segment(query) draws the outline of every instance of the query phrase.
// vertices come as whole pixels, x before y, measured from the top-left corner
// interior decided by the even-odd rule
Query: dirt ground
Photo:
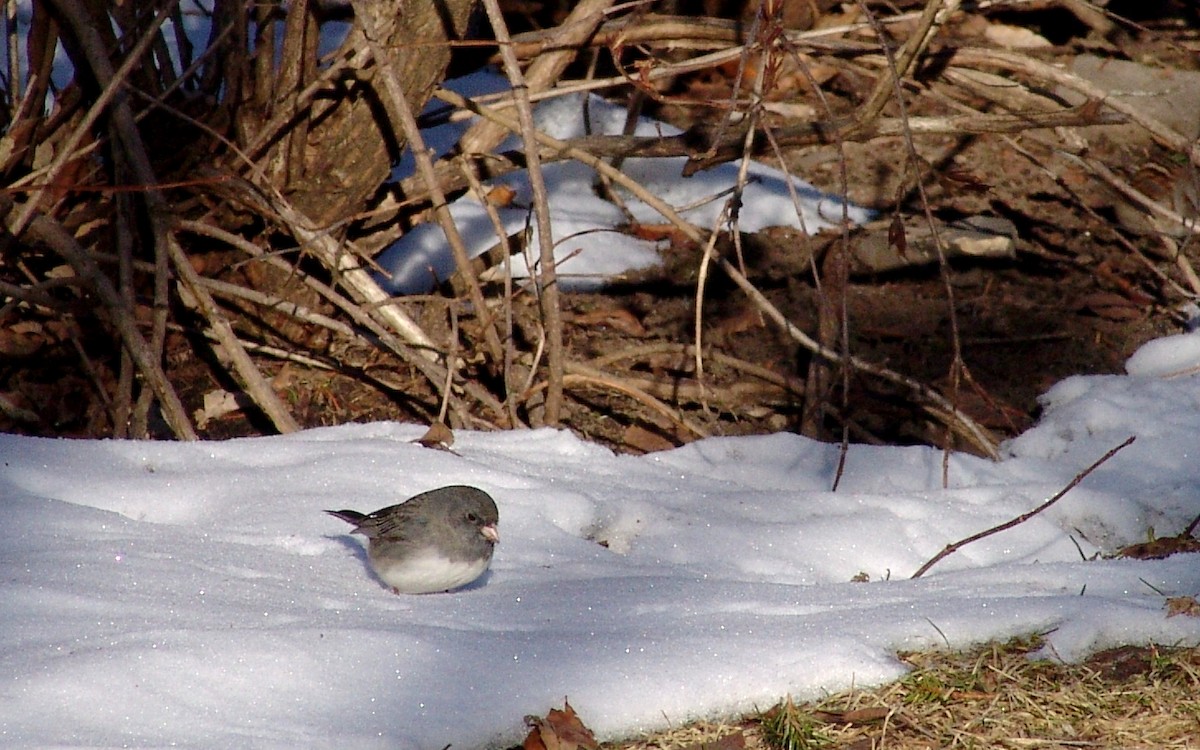
[[[824,191],[842,193],[842,166],[850,200],[877,210],[883,223],[896,216],[919,227],[927,212],[938,224],[976,215],[1006,219],[1015,229],[1015,243],[1005,258],[952,258],[943,271],[935,262],[873,272],[855,268],[844,290],[850,353],[936,388],[999,440],[1019,433],[1037,419],[1039,393],[1070,375],[1120,372],[1127,356],[1150,338],[1181,330],[1188,315],[1181,306],[1194,295],[1156,236],[1129,222],[1112,190],[1061,157],[1062,133],[1032,130],[1007,134],[913,137],[917,161],[910,160],[904,136],[788,149],[786,166]],[[735,435],[801,429],[811,357],[717,271],[704,289],[704,381],[696,380],[693,354],[699,249],[675,237],[660,268],[629,275],[600,293],[564,295],[568,361],[619,373],[619,388],[585,376],[569,385],[564,425],[581,435],[630,453],[664,449],[707,435]],[[267,357],[256,360],[303,427],[382,419],[431,422],[437,407],[428,385],[403,365],[379,353],[323,344],[319,367]],[[0,364],[0,393],[37,419],[0,415],[2,430],[52,435],[99,436],[112,433],[101,392],[111,384],[116,353],[91,346],[87,328]],[[1053,42],[1037,58],[1065,65],[1079,54],[1092,53],[1187,71],[1200,69],[1200,34],[1192,14],[1176,2],[1135,18],[1139,29],[1101,36],[1050,2],[1040,11],[965,17],[943,30],[939,46],[979,44],[994,25],[1018,25]],[[833,370],[820,416],[808,430],[815,437],[885,443],[918,443],[978,449],[948,436],[947,428],[902,388],[853,370],[842,394],[840,370]],[[812,268],[838,242],[836,234],[808,239],[791,230],[769,230],[741,237],[740,256],[748,279],[799,329],[812,333],[820,327],[822,299]],[[201,408],[206,393],[237,388],[198,343],[198,330],[174,326],[168,353],[168,372],[189,411]],[[710,111],[677,104],[688,96],[714,101],[731,92],[731,69],[678,78],[647,111],[687,129]],[[1086,153],[1132,181],[1149,164],[1179,171],[1180,157],[1147,137],[1132,141],[1093,136]],[[870,84],[848,65],[822,73],[825,100],[848,111],[865,97]],[[203,437],[225,438],[271,431],[268,424],[249,409],[222,414],[202,424]],[[245,338],[280,347],[311,347],[312,332],[288,333],[265,317],[238,322]],[[908,116],[935,115],[954,110],[932,82],[926,91],[913,91]],[[795,77],[778,85],[776,99],[813,106],[820,100]],[[956,389],[950,377],[956,330],[965,370]],[[246,278],[239,264],[216,264],[215,276]],[[532,302],[518,296],[514,315],[534,321]],[[651,394],[674,415],[630,396],[630,389]],[[402,304],[419,319],[435,306],[410,300]],[[1184,242],[1183,256],[1200,263],[1194,244]],[[732,256],[740,248],[727,236],[719,247]],[[465,372],[486,378],[483,366]]]
[[[692,722],[658,733],[602,746],[614,750],[871,750],[875,749],[1074,747],[1103,748],[1195,748],[1197,709],[1196,688],[1200,681],[1200,649],[1126,646],[1097,652],[1081,663],[1070,665],[1032,656],[1031,641],[1017,640],[1002,644],[990,644],[964,653],[928,652],[899,655],[912,671],[899,681],[874,689],[855,689],[806,703],[785,698],[778,704],[737,720]]]

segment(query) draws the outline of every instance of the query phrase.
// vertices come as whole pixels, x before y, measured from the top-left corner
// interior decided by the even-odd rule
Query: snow
[[[107,746],[473,748],[518,742],[525,714],[543,714],[566,698],[604,738],[767,706],[788,692],[800,699],[896,679],[904,672],[895,650],[963,646],[1030,633],[1046,634],[1045,656],[1069,661],[1120,643],[1200,643],[1200,621],[1183,616],[1167,619],[1163,597],[1200,594],[1200,566],[1191,554],[1155,561],[1095,559],[1151,533],[1176,534],[1200,511],[1200,377],[1131,374],[1069,378],[1047,392],[1042,422],[1008,444],[1002,462],[951,455],[948,487],[941,488],[941,453],[928,448],[852,446],[840,491],[830,492],[838,448],[788,434],[704,440],[676,450],[639,457],[621,456],[558,430],[458,434],[453,453],[419,447],[420,426],[378,422],[312,430],[290,436],[195,443],[59,440],[0,435],[0,492],[7,520],[0,530],[0,633],[0,743],[12,748]],[[361,541],[322,509],[348,507],[368,511],[451,482],[475,484],[493,494],[501,510],[501,539],[491,573],[458,593],[394,596],[369,575]],[[908,576],[946,544],[1029,511],[1129,434],[1139,438],[1045,513],[951,555],[916,581]],[[1149,343],[1129,361],[1141,373],[1200,365],[1199,333]]]
[[[619,191],[630,215],[596,194],[596,172],[577,162],[561,161],[546,164],[543,169],[555,233],[556,255],[565,289],[597,289],[607,278],[625,271],[649,267],[659,262],[658,245],[618,231],[632,219],[645,224],[665,223],[655,210],[625,191]],[[756,162],[750,164],[738,220],[740,231],[753,232],[772,226],[784,226],[814,232],[842,221],[843,202],[777,170]],[[683,157],[626,159],[621,169],[692,223],[705,228],[725,227],[729,220],[721,221],[732,188],[736,187],[739,164],[726,162],[685,179],[680,176],[687,159]],[[442,229],[434,221],[416,227],[376,258],[391,276],[381,280],[390,292],[400,294],[424,293],[455,270]],[[620,135],[627,117],[626,110],[594,95],[573,94],[545,101],[534,108],[536,127],[556,139],[567,140],[591,134]],[[450,203],[450,212],[472,258],[498,243],[491,219],[475,195],[467,194]],[[496,209],[508,235],[534,225],[530,210],[532,195],[525,172],[517,172],[489,182],[488,187],[506,186],[516,194],[512,206]],[[508,89],[506,78],[486,70],[447,82],[445,86],[471,98]],[[448,152],[471,122],[463,121],[439,125],[424,132],[428,147],[438,155]],[[676,135],[682,131],[670,125],[642,117],[633,131],[637,136]],[[855,206],[846,206],[847,217],[852,223],[868,220],[870,212]],[[410,158],[404,158],[393,174],[398,180],[415,170]],[[528,265],[522,255],[513,258],[514,276],[528,276]],[[520,149],[520,141],[511,137],[499,151]],[[537,235],[535,228],[529,245],[536,257]],[[440,110],[435,104],[426,113]]]

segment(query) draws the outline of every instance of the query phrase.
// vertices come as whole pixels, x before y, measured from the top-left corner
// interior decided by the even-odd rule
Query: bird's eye
[[[474,523],[478,523],[480,519],[475,513],[469,512],[466,517],[469,522]]]

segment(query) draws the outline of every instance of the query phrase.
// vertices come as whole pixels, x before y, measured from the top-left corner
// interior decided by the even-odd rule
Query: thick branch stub
[[[371,83],[371,68],[378,63],[370,55],[356,54],[367,48],[364,19],[357,18],[336,57],[351,60],[344,82],[353,90],[339,97],[335,105],[314,118],[294,101],[309,81],[296,80],[296,88],[280,92],[268,112],[243,109],[239,130],[252,142],[255,134],[277,111],[298,110],[295,128],[307,135],[302,148],[293,144],[286,155],[267,154],[264,163],[276,158],[303,158],[305,163],[274,172],[282,183],[275,185],[300,211],[319,225],[327,225],[361,211],[387,178],[405,143],[399,129],[388,122]],[[475,0],[424,0],[420,2],[392,0],[363,4],[372,11],[371,25],[378,32],[377,43],[391,53],[385,64],[401,84],[407,99],[419,111],[445,76],[451,57],[450,42],[464,37]],[[285,137],[276,148],[285,148],[288,141]],[[301,3],[292,12],[305,12]]]

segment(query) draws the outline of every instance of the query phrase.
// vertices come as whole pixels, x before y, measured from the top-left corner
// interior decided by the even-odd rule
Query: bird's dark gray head
[[[477,488],[464,485],[454,485],[433,490],[416,496],[407,501],[404,505],[416,504],[428,507],[431,512],[436,508],[446,521],[452,524],[466,524],[480,529],[485,538],[493,544],[499,541],[497,527],[499,520],[498,508],[489,494]]]

